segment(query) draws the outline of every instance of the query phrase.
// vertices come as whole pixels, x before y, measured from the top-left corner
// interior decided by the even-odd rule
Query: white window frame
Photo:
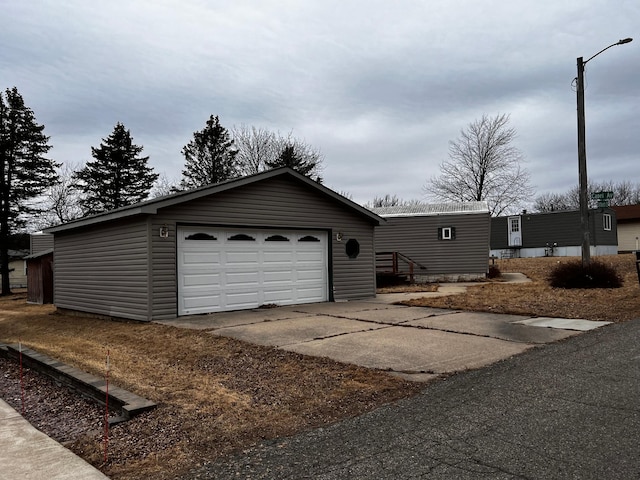
[[[442,227],[442,240],[452,240],[453,238],[453,231],[452,227]]]
[[[606,231],[611,231],[612,229],[612,222],[611,215],[609,214],[603,214],[603,229]]]

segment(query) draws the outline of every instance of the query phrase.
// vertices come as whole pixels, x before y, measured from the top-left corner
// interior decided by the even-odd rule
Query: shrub
[[[501,276],[501,272],[499,268],[495,265],[491,265],[488,271],[487,278],[494,279],[492,278],[497,278]]]
[[[620,288],[622,285],[622,278],[613,267],[599,261],[591,261],[587,267],[583,267],[582,262],[579,260],[560,263],[554,267],[548,278],[549,282],[552,287],[569,289],[580,288]]]

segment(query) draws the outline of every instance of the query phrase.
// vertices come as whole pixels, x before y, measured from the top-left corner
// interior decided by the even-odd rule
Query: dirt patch
[[[439,284],[435,283],[425,283],[423,284],[400,285],[377,288],[376,292],[379,294],[398,293],[430,292],[435,292],[439,289]]]
[[[25,294],[0,298],[0,341],[13,344],[18,342],[96,376],[103,376],[106,352],[110,351],[112,383],[158,403],[158,408],[110,429],[109,461],[103,464],[102,423],[104,412],[76,402],[77,396],[62,400],[54,412],[43,409],[61,391],[58,385],[35,380],[37,387],[29,390],[28,414],[38,419],[38,426],[114,479],[162,479],[179,478],[202,463],[245,448],[262,440],[290,435],[357,415],[418,392],[424,385],[401,380],[382,372],[250,344],[201,332],[159,325],[109,321],[57,314],[52,306],[27,305]],[[2,362],[0,372],[4,381],[14,385],[14,390],[1,388],[3,398],[20,411],[19,398],[15,393],[17,364]],[[86,425],[78,419],[86,413],[90,417]]]
[[[574,261],[576,257],[553,257],[497,260],[496,264],[502,272],[520,272],[532,279],[532,283],[514,284],[507,284],[500,282],[488,282],[468,287],[466,293],[453,296],[415,299],[402,303],[413,306],[424,306],[501,313],[620,322],[640,317],[640,289],[635,264],[635,256],[631,254],[596,257],[598,260],[613,267],[623,278],[622,288],[602,289],[576,289],[570,290],[550,287],[547,278],[552,268],[561,262]]]

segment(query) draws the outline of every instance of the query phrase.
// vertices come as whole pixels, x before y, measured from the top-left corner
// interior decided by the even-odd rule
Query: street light
[[[577,113],[578,135],[579,185],[579,197],[580,219],[582,238],[582,266],[585,267],[590,264],[590,243],[589,232],[588,209],[587,187],[585,123],[584,82],[584,73],[585,65],[591,60],[611,47],[632,42],[632,38],[626,38],[606,47],[585,61],[583,61],[583,57],[577,57]]]

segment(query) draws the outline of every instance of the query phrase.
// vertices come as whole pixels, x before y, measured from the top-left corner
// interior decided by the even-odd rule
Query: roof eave
[[[101,214],[84,218],[60,225],[43,229],[43,233],[59,233],[68,230],[70,230],[105,222],[145,214],[154,214],[158,212],[154,205],[145,205],[143,206],[128,209],[115,211],[109,213]]]
[[[207,196],[244,186],[280,175],[287,175],[316,189],[367,218],[372,224],[377,225],[386,221],[376,214],[348,199],[319,183],[287,167],[282,167],[253,175],[230,180],[219,184],[208,186],[185,192],[181,192],[157,199],[150,200],[137,205],[81,219],[64,224],[44,229],[43,233],[58,233],[74,229],[129,217],[146,214],[151,215],[156,214],[159,209],[194,200]]]

